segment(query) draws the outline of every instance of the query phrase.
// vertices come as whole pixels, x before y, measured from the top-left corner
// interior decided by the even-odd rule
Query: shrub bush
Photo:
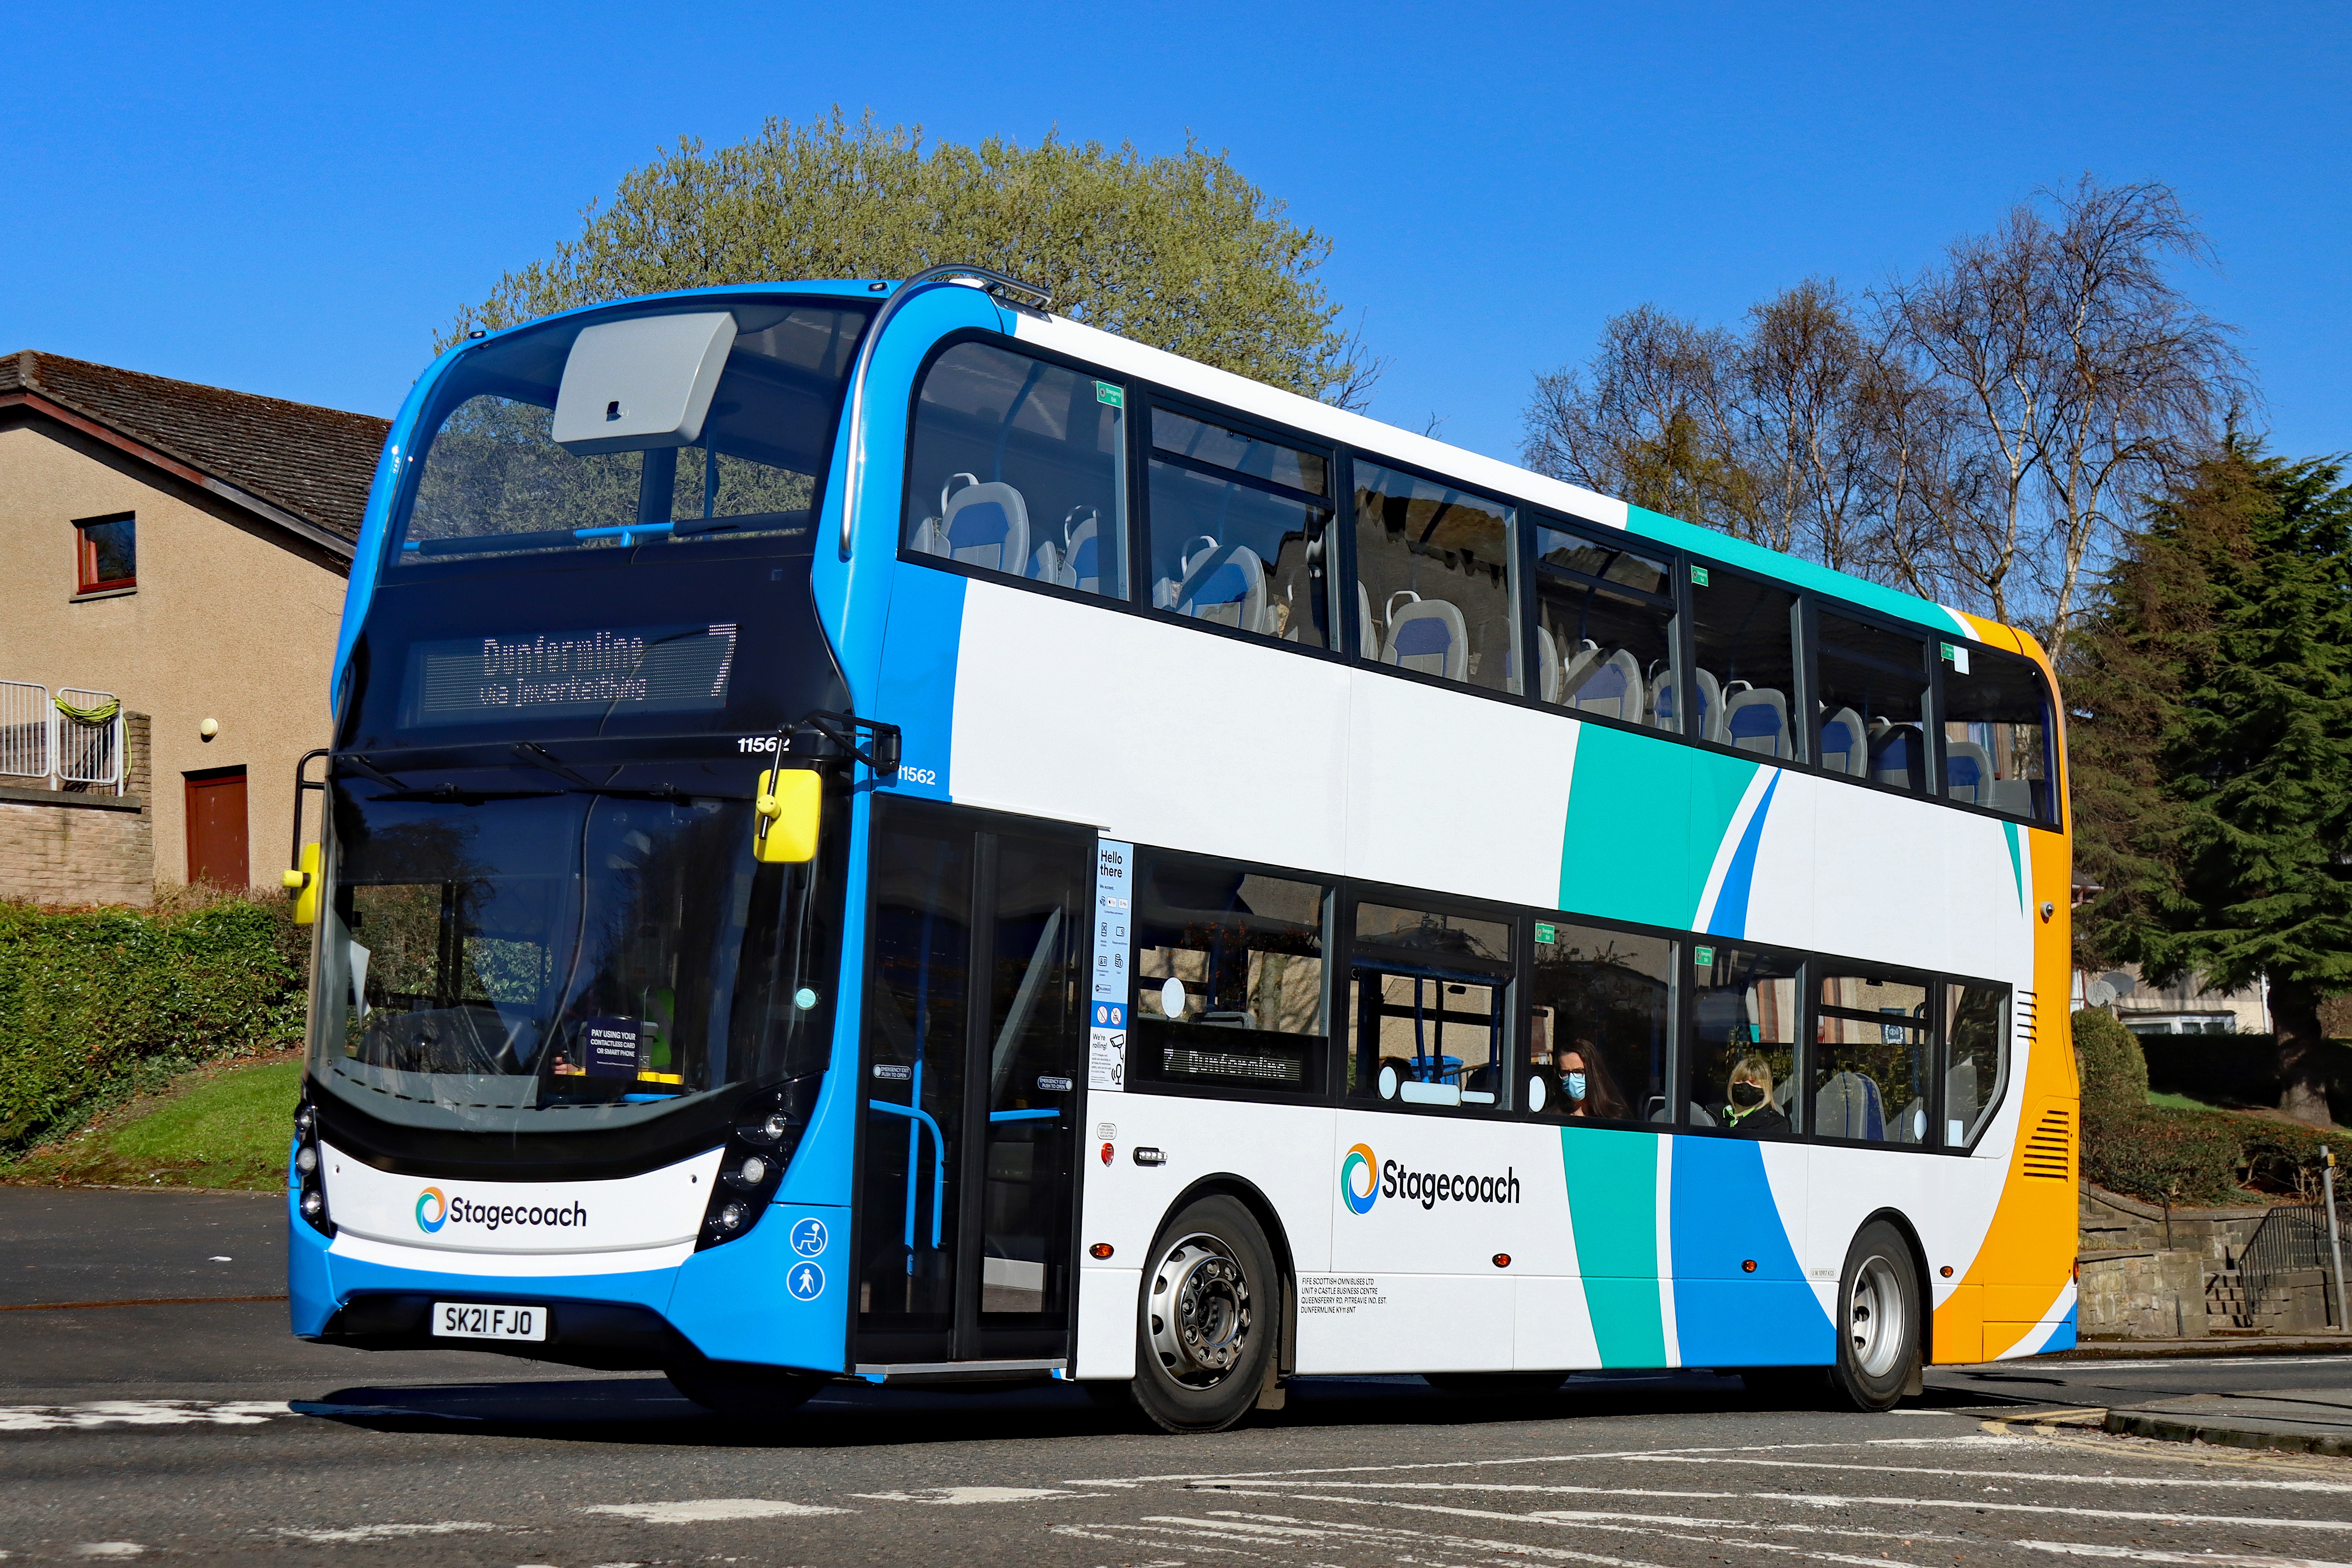
[[[173,894],[149,911],[118,907],[58,910],[0,901],[0,1152],[16,1152],[78,1124],[94,1112],[197,1062],[298,1047],[304,1026],[308,933],[294,926],[281,900],[188,890]]]
[[[2153,1202],[2184,1205],[2211,1205],[2257,1202],[2276,1195],[2315,1196],[2326,1147],[2337,1143],[2339,1162],[2352,1153],[2352,1140],[2277,1118],[2178,1109],[2147,1104],[2151,1074],[2138,1040],[2105,1009],[2086,1009],[2073,1016],[2074,1031],[2082,1090],[2082,1157],[2084,1175],[2101,1187]]]

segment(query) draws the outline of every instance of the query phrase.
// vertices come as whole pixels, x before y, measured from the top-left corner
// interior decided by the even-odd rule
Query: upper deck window
[[[962,342],[941,353],[926,374],[916,407],[904,514],[906,549],[993,572],[1118,598],[1126,595],[1124,388],[981,342]]]
[[[699,300],[583,321],[568,317],[470,349],[450,371],[440,391],[416,482],[395,528],[395,565],[454,557],[673,545],[748,534],[771,536],[782,549],[807,548],[847,369],[866,315],[862,309],[807,301]],[[731,345],[722,345],[723,367],[690,429],[652,437],[637,448],[582,452],[554,440],[555,410],[574,343],[588,326],[688,312],[732,317]],[[616,384],[608,413],[625,426],[630,393]],[[649,382],[665,367],[647,365]]]
[[[1533,694],[1588,714],[1678,731],[1672,573],[1664,559],[1538,522],[1535,531],[1538,686]]]
[[[1362,656],[1383,664],[1500,691],[1521,692],[1528,686],[1513,665],[1512,508],[1443,483],[1360,462],[1354,468],[1359,633]]]
[[[1945,645],[1942,703],[1946,792],[1950,799],[2049,825],[2057,820],[2050,776],[2047,710],[2040,673],[2030,662],[1974,645]]]
[[[1330,517],[1328,460],[1324,455],[1157,407],[1151,413],[1150,552],[1153,606],[1248,633],[1316,647],[1331,647],[1327,590],[1326,536]]]

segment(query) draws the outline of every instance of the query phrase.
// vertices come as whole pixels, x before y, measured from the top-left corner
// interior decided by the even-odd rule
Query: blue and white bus
[[[2071,1344],[2075,1083],[2069,1043],[2063,751],[2048,664],[2029,637],[1080,325],[1006,278],[962,268],[906,280],[716,289],[592,307],[455,345],[417,383],[392,430],[353,563],[318,828],[286,879],[317,933],[310,1064],[289,1174],[293,1331],[377,1350],[465,1346],[593,1367],[659,1369],[697,1402],[752,1416],[789,1410],[826,1380],[1069,1379],[1175,1430],[1214,1430],[1280,1400],[1293,1375],[1407,1373],[1500,1389],[1550,1387],[1577,1369],[1696,1366],[1818,1379],[1869,1409],[1915,1390],[1922,1369]]]

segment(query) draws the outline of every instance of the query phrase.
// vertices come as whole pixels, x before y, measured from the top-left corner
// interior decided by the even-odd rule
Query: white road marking
[[[0,1432],[25,1432],[89,1428],[111,1425],[171,1426],[193,1424],[250,1425],[291,1414],[291,1406],[285,1401],[117,1400],[67,1405],[0,1406]]]
[[[1729,1536],[1659,1526],[1685,1522],[1670,1517],[1602,1513],[1586,1510],[1539,1510],[1528,1514],[1357,1497],[1331,1497],[1310,1492],[1265,1492],[1238,1493],[1303,1502],[1321,1502],[1344,1507],[1402,1509],[1507,1522],[1530,1521],[1556,1525],[1578,1525],[1587,1530],[1646,1536],[1801,1557],[1808,1560],[1882,1568],[1888,1556],[1864,1557],[1757,1539],[1755,1531],[1764,1529],[1901,1542],[1906,1546],[1920,1541],[1944,1542],[1963,1539],[1918,1531],[1908,1532],[1826,1528],[1729,1521],[1693,1521],[1687,1522],[1721,1525],[1741,1532]],[[1605,1522],[1612,1520],[1642,1520],[1651,1521],[1643,1525]]]
[[[2074,1506],[2002,1502],[1980,1499],[1945,1499],[1801,1493],[1689,1491],[1579,1486],[1470,1482],[1346,1482],[1315,1481],[1297,1483],[1304,1487],[1375,1490],[1445,1490],[1570,1493],[1582,1497],[1634,1497],[1685,1500],[1758,1500],[1829,1507],[1867,1506],[2042,1514],[2149,1522],[2272,1528],[2352,1531],[2352,1520],[2305,1520],[2112,1510]],[[1343,1501],[1352,1500],[1330,1498],[1318,1500]]]
[[[429,1523],[399,1524],[388,1523],[312,1529],[280,1527],[276,1533],[286,1537],[319,1544],[361,1543],[456,1533],[513,1531],[522,1527],[491,1522],[450,1521]]]
[[[850,1514],[857,1510],[772,1500],[748,1499],[722,1499],[586,1506],[581,1511],[629,1518],[649,1523],[677,1523],[731,1521],[791,1516]]]
[[[1843,1464],[1823,1461],[1716,1458],[1703,1459],[1680,1454],[1659,1453],[1626,1457],[1649,1462],[1765,1466],[1778,1469],[1801,1468],[1959,1478],[2126,1486],[2177,1486],[2182,1484],[2178,1476],[2149,1477],[2109,1475],[2055,1474],[2040,1472]],[[2352,1483],[2232,1479],[2200,1479],[2195,1484],[2205,1487],[2344,1493],[2352,1493]]]
[[[851,1494],[861,1499],[944,1505],[967,1505],[1022,1501],[1045,1498],[1082,1496],[1066,1489],[992,1486],[960,1486],[922,1489],[919,1492],[893,1491]]]
[[[2352,1356],[2336,1354],[2301,1357],[2267,1356],[2263,1355],[2227,1357],[2188,1357],[2116,1361],[2078,1362],[2069,1364],[2095,1368],[2100,1371],[2225,1367],[2248,1365],[2287,1366],[2322,1364],[2343,1364],[2352,1362]]]
[[[110,1541],[82,1543],[76,1548],[77,1555],[94,1558],[122,1558],[142,1554],[146,1549],[142,1544],[125,1541]]]
[[[1260,1480],[1298,1477],[1577,1463],[1612,1459],[1770,1453],[1825,1449],[1844,1450],[1882,1447],[1986,1448],[2015,1451],[2018,1438],[1988,1435],[1958,1435],[1948,1437],[1870,1439],[1863,1441],[1817,1442],[1576,1452],[1522,1458],[1307,1468],[1273,1471],[1193,1471],[1114,1478],[1071,1479],[1063,1484],[1073,1487],[1129,1487],[1159,1482],[1224,1479]]]
[[[2154,1563],[2213,1565],[2217,1568],[2352,1568],[2341,1563],[2257,1554],[2193,1553],[2154,1552],[2117,1546],[2021,1540],[2011,1545],[2063,1554]]]

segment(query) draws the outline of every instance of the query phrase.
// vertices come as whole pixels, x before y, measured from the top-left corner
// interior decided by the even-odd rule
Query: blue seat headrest
[[[1395,631],[1396,649],[1401,656],[1444,654],[1450,649],[1452,638],[1450,630],[1443,620],[1434,616],[1422,616],[1404,621]]]
[[[1003,543],[1012,531],[1009,515],[1001,502],[977,501],[961,508],[950,526],[949,537],[951,547],[961,548]]]

